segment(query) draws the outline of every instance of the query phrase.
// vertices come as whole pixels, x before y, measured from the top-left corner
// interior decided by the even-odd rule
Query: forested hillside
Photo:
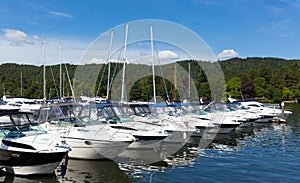
[[[288,60],[276,58],[234,58],[218,62],[223,70],[226,83],[226,93],[237,99],[242,97],[246,98],[253,97],[274,102],[279,102],[283,100],[293,100],[297,97],[300,97],[300,60]],[[43,98],[43,66],[23,65],[8,63],[0,65],[0,91],[2,95],[21,96],[32,98]],[[212,100],[210,92],[210,86],[204,73],[201,69],[198,63],[194,61],[182,61],[178,64],[188,72],[188,63],[190,63],[191,75],[199,96],[205,99]],[[146,101],[150,100],[153,96],[152,76],[147,76],[134,83],[132,88],[129,92],[129,96],[128,100],[141,100]],[[84,89],[89,87],[86,82],[78,83],[82,90],[81,94],[93,96],[95,95],[102,96],[106,94],[106,88],[108,67],[105,64],[100,70],[98,74],[97,84],[91,91]],[[59,65],[46,66],[47,93],[47,97],[51,97],[58,96],[59,92]],[[174,87],[169,80],[164,80],[160,77],[156,75],[156,85],[157,95],[167,98],[166,91],[171,99],[174,95]],[[69,82],[67,78],[66,67],[72,82],[77,65],[66,65],[62,67],[64,79],[64,96],[71,95]],[[122,64],[111,64],[111,75],[113,78],[113,73],[117,73],[122,69]],[[97,72],[90,72],[91,68],[95,68],[95,65],[89,65],[79,72],[86,74],[97,74]],[[134,66],[137,74],[142,74],[145,70],[138,66]]]
[[[10,63],[0,65],[0,89],[1,95],[21,96],[32,98],[43,98],[43,66],[26,65],[22,65]],[[46,66],[47,91],[46,92],[48,96],[47,97],[57,96],[59,84],[59,65],[54,65],[52,66]],[[73,76],[76,66],[67,64],[66,66],[68,70],[70,76]],[[66,94],[70,92],[70,87],[66,83],[65,88]],[[64,64],[63,69],[64,73],[66,73]],[[66,74],[63,75],[67,78]],[[20,89],[22,85],[22,90]]]
[[[220,62],[221,66],[226,78],[227,93],[236,98],[241,98],[241,92],[244,97],[256,97],[256,98],[273,100],[275,102],[279,102],[283,100],[294,100],[294,98],[300,96],[300,60],[288,60],[273,58],[248,58],[246,59],[235,58],[228,60]]]

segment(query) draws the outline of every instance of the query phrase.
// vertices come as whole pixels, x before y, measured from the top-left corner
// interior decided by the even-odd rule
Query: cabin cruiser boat
[[[124,163],[124,162],[132,164],[149,164],[160,161],[164,159],[175,152],[164,144],[169,137],[169,133],[165,132],[161,124],[153,123],[149,121],[146,122],[134,120],[126,115],[124,111],[129,107],[117,104],[113,104],[109,102],[104,103],[97,103],[85,105],[85,108],[88,109],[91,116],[94,120],[100,121],[104,123],[108,123],[112,128],[132,134],[136,140],[125,149],[119,156],[116,161]],[[170,149],[172,152],[170,154]]]
[[[47,104],[43,105],[40,110],[38,115],[37,120],[44,129],[50,133],[56,133],[60,134],[60,137],[66,140],[67,143],[71,145],[72,150],[69,154],[69,158],[84,159],[112,159],[116,157],[127,147],[136,139],[132,135],[113,128],[108,125],[95,120],[92,120],[87,113],[83,109],[83,105],[73,102],[66,102],[62,103]]]
[[[260,116],[259,119],[258,119],[253,122],[258,123],[268,123],[278,119],[283,117],[281,116],[284,115],[284,119],[281,119],[280,122],[285,122],[285,121],[288,117],[288,116],[292,114],[292,112],[287,110],[283,110],[278,108],[277,109],[275,105],[272,107],[266,106],[266,105],[255,100],[248,100],[238,101],[229,97],[228,99],[231,103],[239,106],[239,108],[251,113],[255,113]]]
[[[110,103],[94,103],[96,104],[91,104],[84,106],[86,107],[84,108],[89,110],[90,117],[95,120],[99,121],[103,123],[108,123],[112,128],[117,129],[120,131],[131,133],[135,138],[136,139],[134,143],[130,144],[128,148],[132,147],[136,148],[140,145],[144,147],[148,144],[151,148],[150,144],[158,142],[164,139],[168,136],[168,134],[158,130],[153,130],[154,125],[140,123],[135,121],[128,117],[124,115],[120,112],[118,107],[114,106]],[[154,127],[158,127],[160,126],[156,126]]]
[[[287,119],[288,116],[292,114],[292,112],[287,110],[282,111],[282,110],[275,107],[268,107],[261,103],[257,101],[248,101],[246,102],[241,102],[241,106],[249,111],[252,111],[258,114],[264,119],[269,119],[269,122],[272,122],[274,118],[281,118],[282,116],[283,113],[284,115],[284,119]],[[267,120],[265,120],[259,120],[255,122],[263,122]]]
[[[41,106],[41,103],[34,99],[32,99],[21,97],[3,96],[3,101],[7,102],[6,103],[6,105],[15,106],[19,108],[21,110],[19,111],[27,112],[31,112],[35,114],[36,114]]]
[[[52,174],[70,150],[70,146],[60,139],[57,135],[48,133],[39,126],[32,118],[32,113],[24,112],[20,112],[18,108],[13,109],[12,107],[6,106],[0,106],[0,137],[1,141],[0,150],[0,164],[2,169],[7,173],[18,175],[48,174]]]
[[[166,106],[166,104],[151,104],[131,103],[127,109],[126,113],[135,121],[143,123],[148,123],[156,125],[160,125],[160,130],[164,131],[164,132],[168,133],[168,138],[164,139],[163,143],[169,150],[169,154],[173,154],[185,146],[186,146],[189,141],[191,136],[195,131],[195,129],[190,127],[185,123],[186,121],[180,116],[173,115]]]
[[[182,112],[184,117],[188,122],[191,126],[195,128],[202,133],[204,132],[209,133],[213,133],[226,134],[231,132],[235,130],[235,128],[239,126],[241,123],[233,119],[227,115],[225,111],[217,111],[210,108],[206,108],[205,110],[201,110],[200,108],[196,108],[188,109],[184,107],[182,107],[183,111]]]

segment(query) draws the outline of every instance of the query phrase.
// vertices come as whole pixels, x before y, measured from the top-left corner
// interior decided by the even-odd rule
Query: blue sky
[[[45,38],[47,45],[46,57],[48,62],[59,59],[59,42],[63,44],[65,62],[77,63],[84,51],[94,39],[102,33],[127,22],[145,19],[162,19],[180,24],[190,29],[200,36],[220,59],[232,56],[244,57],[276,57],[288,59],[300,59],[300,0],[175,0],[130,0],[126,1],[90,0],[49,0],[45,1],[39,0],[1,0],[0,13],[0,63],[13,62],[32,64],[41,64],[41,40]]]

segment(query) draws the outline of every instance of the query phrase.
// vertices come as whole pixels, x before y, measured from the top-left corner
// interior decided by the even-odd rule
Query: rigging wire
[[[170,102],[170,98],[168,93],[165,79],[161,65],[160,60],[158,54],[157,47],[156,49],[156,44],[154,44],[154,47],[158,63],[159,67],[161,73],[164,86],[166,95],[167,95],[167,101]]]
[[[72,95],[74,102],[76,102],[76,100],[74,92],[71,81],[69,75],[68,70],[66,64],[65,65],[66,73],[68,78],[69,84],[71,89]]]
[[[103,68],[101,77],[99,83],[96,93],[95,97],[97,97],[99,93],[102,83],[105,71],[107,64],[105,64],[104,68],[102,67]]]
[[[55,89],[57,96],[59,96],[58,93],[56,81],[54,76],[52,67],[50,64],[50,68],[52,77],[54,83]]]
[[[115,79],[118,65],[120,63],[115,63],[114,71],[112,77],[111,78],[111,82],[109,84],[109,91],[111,91],[112,85]],[[121,55],[121,51],[120,49],[119,55],[117,60],[120,60]]]

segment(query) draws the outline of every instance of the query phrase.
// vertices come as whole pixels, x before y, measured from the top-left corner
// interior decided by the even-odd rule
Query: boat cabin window
[[[146,114],[151,114],[151,111],[149,107],[147,106],[135,106],[134,109],[135,114],[140,116],[144,116]]]
[[[0,129],[0,138],[5,137],[10,131],[11,130],[5,129]]]
[[[260,107],[260,105],[254,104],[250,104],[247,106],[254,107]]]
[[[101,109],[98,110],[98,117],[104,119],[102,120],[107,121],[112,120],[110,121],[115,122],[119,121],[119,119],[115,112],[114,113],[114,109],[110,106],[109,107],[105,107]]]
[[[127,114],[125,115],[130,115],[128,116],[133,115],[135,114],[135,113],[134,109],[127,107],[129,108],[127,108],[123,111]],[[123,107],[123,109],[124,109],[124,108]]]
[[[13,124],[12,123],[10,117],[7,115],[3,116],[0,116],[0,123],[1,127],[5,126],[9,126]]]

